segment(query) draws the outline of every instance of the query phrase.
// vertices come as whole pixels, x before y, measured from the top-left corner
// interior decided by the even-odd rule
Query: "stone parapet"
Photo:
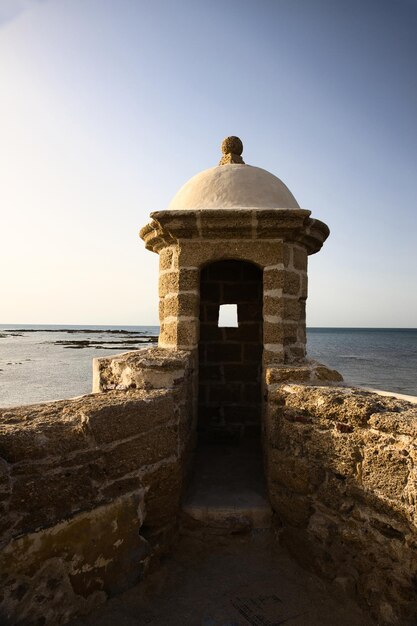
[[[0,586],[2,593],[0,604],[0,620],[1,624],[38,623],[53,626],[64,624],[72,617],[89,611],[108,597],[133,585],[141,579],[150,562],[168,548],[175,532],[184,475],[195,431],[191,369],[186,355],[144,350],[142,354],[136,353],[104,359],[97,366],[97,387],[112,390],[75,399],[0,410]]]
[[[298,383],[310,385],[323,385],[336,384],[342,382],[343,378],[340,373],[314,360],[308,360],[301,364],[281,365],[277,365],[265,368],[265,382],[269,392],[276,390],[283,384],[292,383]]]
[[[150,348],[132,351],[109,357],[104,357],[93,359],[93,393],[112,390],[153,389],[178,389],[185,390],[184,381],[188,383],[193,372],[193,361],[190,352],[177,350],[173,351],[156,348]]]
[[[325,378],[329,375],[318,366],[312,369],[306,368],[273,368],[267,371],[268,400],[264,417],[266,472],[270,500],[278,521],[281,539],[304,566],[311,568],[332,581],[336,589],[356,595],[371,612],[379,624],[407,624],[417,610],[415,583],[417,575],[417,517],[416,513],[417,487],[415,464],[417,457],[417,407],[411,403],[355,389],[340,387],[312,386],[308,382],[311,377]],[[286,384],[287,379],[293,380],[297,377],[302,384]]]

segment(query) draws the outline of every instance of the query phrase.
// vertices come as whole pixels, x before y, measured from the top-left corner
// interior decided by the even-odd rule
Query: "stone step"
[[[190,519],[204,526],[221,529],[230,532],[238,532],[249,531],[253,529],[265,529],[271,526],[272,511],[268,502],[260,494],[248,491],[235,493],[231,496],[222,499],[222,493],[215,493],[186,501],[182,508],[184,514]]]
[[[239,532],[269,528],[271,524],[272,511],[267,497],[263,471],[260,441],[244,440],[238,445],[219,444],[215,445],[201,445],[197,447],[192,478],[182,508],[185,519],[193,526],[198,525],[227,533]]]

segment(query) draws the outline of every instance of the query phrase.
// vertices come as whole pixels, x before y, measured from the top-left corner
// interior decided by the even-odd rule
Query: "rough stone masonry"
[[[224,142],[221,165],[199,173],[180,189],[167,210],[155,212],[141,233],[147,248],[159,254],[160,337],[158,347],[95,360],[93,394],[70,400],[0,410],[0,624],[59,626],[141,581],[150,567],[157,567],[159,557],[170,549],[179,529],[181,501],[197,442],[203,435],[223,441],[229,434],[237,445],[241,436],[259,437],[262,446],[266,481],[277,537],[305,567],[318,572],[342,592],[351,595],[367,608],[378,624],[412,624],[417,612],[416,456],[417,410],[414,404],[343,386],[341,375],[320,364],[306,360],[305,314],[308,255],[319,251],[330,230],[300,207],[288,188],[270,172],[243,163],[241,141],[233,137]],[[218,328],[218,308],[225,303],[237,306],[238,328]]]

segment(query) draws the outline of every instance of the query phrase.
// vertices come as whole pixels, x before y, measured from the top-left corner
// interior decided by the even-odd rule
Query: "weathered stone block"
[[[158,309],[158,314],[160,323],[162,323],[165,317],[165,298],[163,297],[161,298],[159,298]]]
[[[253,211],[235,211],[233,215],[230,212],[226,213],[222,209],[218,210],[212,209],[206,211],[202,210],[200,214],[201,234],[204,239],[236,239],[237,233],[239,233],[239,237],[251,237],[253,228]]]
[[[285,268],[289,268],[292,264],[293,247],[292,243],[285,242],[284,244],[283,251],[283,259]]]
[[[300,295],[301,285],[301,278],[299,274],[295,272],[285,271],[283,277],[284,281],[283,288],[283,293],[289,295]]]
[[[177,311],[179,316],[194,317],[198,317],[199,313],[199,298],[198,294],[194,293],[186,293],[180,292],[178,296],[178,307]]]
[[[293,386],[293,393],[288,389],[289,393],[286,394],[286,406],[297,408],[301,406],[317,418],[321,418],[325,420],[332,420],[350,423],[353,425],[365,425],[372,414],[379,412],[383,408],[382,397],[362,391],[338,387],[323,387]]]
[[[161,250],[159,254],[159,270],[162,271],[170,269],[172,269],[173,261],[173,253],[174,247],[166,247]]]
[[[337,568],[332,562],[325,548],[315,541],[309,532],[305,529],[287,526],[280,535],[281,542],[288,550],[293,557],[303,564],[304,567],[318,573],[325,578],[332,580],[335,576],[337,572]]]
[[[272,483],[277,483],[299,494],[305,495],[313,492],[323,480],[325,474],[323,470],[315,464],[308,463],[306,459],[294,456],[290,456],[282,451],[274,449],[270,451],[268,462],[268,469]]]
[[[296,383],[311,382],[311,369],[307,366],[298,366],[296,367],[284,367],[268,368],[266,371],[265,378],[267,385],[277,384],[281,384],[289,382]]]
[[[199,289],[199,271],[198,267],[194,268],[189,268],[185,269],[182,263],[183,259],[180,258],[180,266],[179,289],[181,291],[194,291],[198,293]]]
[[[297,343],[297,339],[298,323],[289,321],[291,322],[282,325],[283,331],[283,342],[284,346],[295,344]]]
[[[331,510],[339,512],[348,517],[355,505],[355,500],[348,496],[348,485],[351,480],[357,480],[349,477],[347,480],[345,475],[330,471],[326,471],[326,480],[322,482],[318,490],[317,497],[321,504],[327,507]],[[317,460],[313,462],[317,465]]]
[[[147,398],[135,390],[147,390],[177,387],[192,368],[192,357],[190,352],[176,349],[171,350],[154,347],[125,353],[111,357],[104,357],[93,360],[93,391],[96,392],[117,389],[130,390],[127,392],[113,392],[104,396],[94,396],[97,408],[100,404],[100,397],[104,405],[116,402],[119,396],[124,402],[129,398]]]
[[[298,229],[302,229],[306,218],[311,213],[302,209],[295,209],[284,208],[286,209],[264,210],[256,210],[258,225],[256,234],[257,238],[284,238],[290,233]]]
[[[361,438],[359,434],[354,433],[340,433],[337,429],[333,429],[326,431],[313,431],[310,438],[305,444],[304,449],[308,458],[313,458],[317,461],[323,460],[322,465],[323,469],[330,470],[342,477],[352,476],[357,478],[360,470],[361,454]]]
[[[280,364],[284,362],[284,351],[283,347],[278,344],[266,344],[263,353],[263,362],[266,366],[270,366],[276,364]],[[275,349],[270,349],[273,347]]]
[[[384,432],[390,433],[394,432],[401,435],[407,435],[411,437],[417,437],[417,406],[411,404],[407,407],[401,406],[401,402],[395,398],[386,398],[383,402],[390,401],[386,411],[372,413],[368,422],[371,427]]]
[[[293,250],[293,265],[295,269],[300,270],[307,271],[307,253],[306,249],[294,245]]]
[[[300,297],[306,299],[308,295],[308,278],[306,273],[305,275],[301,275],[300,295]]]
[[[168,240],[172,239],[174,235],[177,240],[199,237],[199,232],[197,220],[197,212],[184,210],[168,211],[152,212],[152,217],[156,217],[156,221],[162,232],[162,236]]]
[[[302,345],[304,352],[304,347],[306,344],[306,340],[307,340],[306,336],[305,319],[305,310],[303,307],[302,312],[302,319],[299,321],[297,331],[297,343]]]
[[[0,410],[0,456],[10,464],[29,459],[44,458],[46,449],[56,455],[65,454],[78,449],[86,448],[89,444],[78,410],[82,405],[79,401],[59,401],[59,402],[6,409]],[[89,401],[85,400],[87,406]]]
[[[268,242],[252,240],[241,240],[205,241],[203,246],[200,241],[181,241],[180,256],[180,264],[183,266],[191,266],[200,267],[207,263],[221,259],[238,259],[252,262],[261,267],[277,264],[281,262],[281,252],[276,242]]]
[[[170,293],[177,293],[179,290],[179,272],[174,270],[175,271],[170,271],[160,275],[159,278],[159,296],[163,297]]]
[[[168,321],[163,321],[160,326],[160,332],[158,344],[159,347],[164,346],[175,347],[177,344],[177,321],[166,322]]]
[[[271,317],[276,317],[280,319],[284,319],[284,306],[283,301],[281,296],[276,297],[265,295],[263,301],[263,313],[264,317],[273,316]]]
[[[263,282],[264,292],[269,291],[278,290],[282,290],[284,286],[284,278],[285,270],[281,269],[269,269],[264,271],[264,275]]]
[[[305,359],[306,354],[306,350],[304,346],[294,345],[290,344],[285,346],[285,363],[302,363]]]
[[[313,376],[315,376],[318,381],[329,382],[339,382],[343,380],[343,378],[341,374],[335,370],[329,368],[321,365],[317,365],[313,371]]]
[[[265,321],[263,327],[263,338],[264,344],[278,344],[282,345],[284,341],[284,330],[281,322],[273,323]]]
[[[96,409],[92,408],[84,413],[90,431],[97,443],[101,444],[130,438],[141,434],[172,421],[174,412],[175,404],[172,391],[164,390],[136,392],[138,397],[122,401],[116,406],[103,406]]]
[[[160,318],[161,325],[164,323],[165,319],[175,317],[178,315],[178,295],[172,295],[161,300],[162,306],[163,314]]]
[[[3,594],[0,609],[0,621],[5,624],[30,623],[41,623],[47,626],[54,626],[66,623],[74,616],[88,612],[109,596],[124,590],[137,582],[140,576],[140,565],[147,557],[147,548],[139,534],[141,524],[140,511],[143,501],[143,492],[138,492],[87,512],[78,515],[51,528],[27,535],[10,542],[0,555],[0,581]]]
[[[293,491],[289,490],[285,487],[276,483],[269,484],[269,495],[272,507],[284,524],[288,524],[295,527],[306,527],[313,510],[311,501],[308,496],[295,495]]]
[[[155,428],[153,431],[118,444],[111,449],[104,452],[104,456],[107,475],[111,478],[121,477],[135,471],[140,470],[143,466],[154,464],[177,453],[178,443],[178,436],[176,427],[172,425]]]
[[[198,336],[199,327],[197,317],[193,320],[185,321],[180,320],[177,324],[177,345],[183,349],[192,349],[197,346],[199,337]]]
[[[293,320],[298,322],[301,317],[302,317],[303,313],[303,309],[300,305],[300,301],[297,299],[293,299],[283,298],[284,320]]]
[[[300,453],[304,454],[304,447],[305,443],[311,436],[312,432],[311,419],[301,410],[290,416],[286,413],[286,420],[282,416],[282,410],[273,411],[269,410],[266,416],[265,423],[269,445],[280,450],[287,450],[299,455]]]
[[[409,457],[404,455],[401,450],[396,449],[388,444],[382,448],[381,441],[369,444],[364,452],[362,468],[362,481],[365,489],[371,490],[375,493],[400,503],[406,501],[406,495],[405,491],[411,467],[411,461]]]
[[[135,476],[124,477],[111,481],[113,482],[108,482],[107,477],[99,491],[100,491],[100,500],[111,501],[128,493],[139,491],[143,488],[143,479],[137,475]]]
[[[145,498],[146,515],[145,522],[147,527],[158,528],[162,527],[168,524],[174,525],[180,502],[183,470],[183,463],[179,460],[161,465],[150,471],[145,474],[142,479],[142,483],[147,490]]]
[[[164,299],[164,318],[182,316],[193,317],[197,317],[199,313],[199,299],[197,294],[191,293],[185,293],[179,292],[178,294]]]

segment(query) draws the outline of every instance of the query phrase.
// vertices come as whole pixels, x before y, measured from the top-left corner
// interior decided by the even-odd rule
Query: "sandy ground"
[[[71,626],[185,626],[277,626],[281,624],[292,626],[369,626],[373,623],[358,607],[355,603],[345,597],[337,590],[299,567],[277,543],[269,530],[259,530],[245,535],[219,536],[183,536],[174,550],[158,570],[148,576],[144,582],[121,595],[110,600],[92,615],[71,622]]]

